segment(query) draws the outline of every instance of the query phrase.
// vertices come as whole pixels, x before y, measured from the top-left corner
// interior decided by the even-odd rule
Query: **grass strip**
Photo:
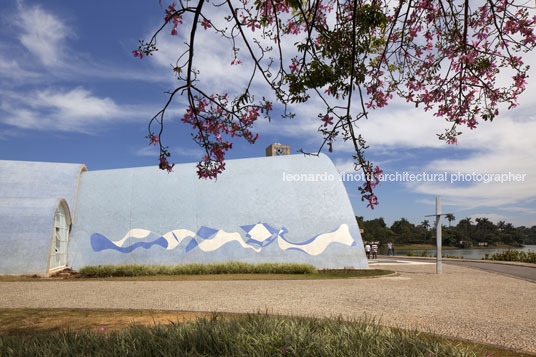
[[[316,273],[314,266],[308,264],[286,263],[261,263],[255,264],[239,262],[226,262],[224,263],[198,264],[188,264],[172,266],[162,265],[140,265],[136,264],[124,265],[109,265],[87,266],[80,269],[80,274],[84,277],[132,276],[169,275],[192,275],[215,274],[309,274]]]
[[[301,274],[213,274],[191,275],[154,275],[120,276],[89,277],[75,278],[43,278],[36,275],[30,276],[0,275],[0,282],[50,282],[63,281],[67,282],[88,281],[97,279],[107,281],[212,281],[245,280],[305,280],[328,279],[361,278],[365,278],[395,274],[393,270],[375,269],[360,269],[349,272],[324,272]]]
[[[489,353],[504,356],[523,356],[517,353],[482,345],[462,342],[420,332],[384,327],[373,322],[338,319],[271,316],[266,314],[232,315],[223,316],[214,314],[183,322],[172,322],[168,324],[155,324],[151,327],[135,325],[119,330],[109,330],[104,326],[96,330],[76,330],[42,331],[37,333],[12,336],[0,336],[0,355],[5,356],[38,355],[43,356],[67,356],[80,355],[103,356],[304,356],[483,356]]]

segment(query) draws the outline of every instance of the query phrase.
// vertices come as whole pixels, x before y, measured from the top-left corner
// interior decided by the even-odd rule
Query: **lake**
[[[443,255],[447,254],[453,256],[463,257],[469,259],[481,259],[485,254],[494,255],[492,254],[503,252],[508,250],[508,248],[469,248],[465,249],[443,249]],[[409,251],[413,252],[417,256],[421,255],[421,253],[425,250],[421,249],[401,249],[397,250],[395,245],[395,256],[406,256]],[[522,248],[510,248],[513,250],[523,251],[527,252],[530,251],[536,253],[536,245],[526,245]],[[427,249],[427,255],[435,255],[436,251],[435,249]]]

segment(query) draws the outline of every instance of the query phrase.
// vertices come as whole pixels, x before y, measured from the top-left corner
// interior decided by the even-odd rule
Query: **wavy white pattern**
[[[110,241],[114,244],[119,247],[122,247],[125,242],[126,241],[130,238],[141,239],[145,238],[151,234],[152,232],[148,230],[142,229],[130,229],[123,238],[117,241]]]
[[[174,230],[165,234],[162,236],[166,239],[168,243],[167,250],[171,250],[177,247],[185,238],[190,237],[195,237],[196,235],[195,233],[189,230],[185,229],[177,229],[179,230]]]
[[[264,225],[262,224],[256,224],[248,233],[252,239],[253,239],[259,242],[263,242],[268,239],[272,237],[272,233],[266,229]]]
[[[238,232],[229,233],[222,230],[219,230],[213,238],[201,241],[198,245],[199,249],[200,249],[206,252],[209,251],[213,251],[220,248],[223,245],[228,243],[232,241],[236,241],[244,248],[251,248],[256,252],[260,252],[262,248],[256,248],[253,246],[246,244]]]
[[[197,235],[195,233],[189,230],[185,229],[179,229],[168,232],[161,237],[165,238],[168,244],[167,246],[167,250],[171,250],[177,247],[185,238],[190,237],[194,237]],[[130,229],[127,233],[123,238],[117,241],[110,241],[115,245],[119,247],[123,247],[124,243],[129,239],[141,239],[146,238],[153,232],[149,230],[141,229]]]
[[[178,229],[168,232],[161,236],[154,232],[143,229],[132,229],[120,240],[112,241],[101,234],[95,232],[90,238],[90,244],[95,252],[110,249],[116,250],[122,253],[129,253],[137,249],[150,249],[155,246],[159,246],[168,250],[176,249],[185,239],[191,238],[185,249],[186,253],[197,248],[205,252],[212,252],[231,242],[237,242],[242,248],[251,249],[259,254],[263,249],[271,245],[277,239],[278,247],[282,250],[297,250],[312,256],[322,254],[330,244],[335,243],[351,246],[356,244],[350,233],[350,229],[347,224],[341,224],[337,230],[315,236],[307,241],[299,243],[289,242],[284,235],[289,231],[284,227],[276,229],[265,223],[259,223],[255,225],[241,226],[246,232],[246,242],[239,232],[227,232],[202,226],[197,233],[186,229]],[[145,239],[145,241],[127,242],[131,239]]]
[[[350,233],[348,225],[342,224],[336,231],[322,234],[314,238],[309,242],[305,244],[298,244],[290,243],[280,236],[278,236],[278,244],[281,250],[294,249],[300,250],[310,255],[315,256],[320,254],[332,243],[341,243],[350,246],[354,243],[354,241]]]

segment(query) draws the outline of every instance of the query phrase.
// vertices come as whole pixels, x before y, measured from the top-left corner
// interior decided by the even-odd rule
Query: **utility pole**
[[[450,213],[441,214],[441,208],[440,197],[436,197],[436,213],[432,215],[428,215],[424,216],[427,217],[436,216],[436,223],[435,221],[436,227],[436,273],[441,275],[442,271],[442,235],[441,216],[449,214]]]

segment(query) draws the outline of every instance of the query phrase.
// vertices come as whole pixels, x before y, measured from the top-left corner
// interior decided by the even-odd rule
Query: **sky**
[[[131,56],[140,39],[148,39],[162,22],[163,12],[157,1],[25,1],[5,0],[0,3],[0,160],[14,160],[83,163],[91,170],[157,165],[158,153],[146,140],[148,121],[167,101],[166,91],[173,90],[177,83],[170,68],[179,55],[178,47],[184,42],[184,33],[172,38],[167,30],[158,41],[159,50],[154,56],[140,60]],[[520,98],[520,106],[510,111],[502,110],[501,115],[492,122],[481,123],[476,131],[465,130],[457,145],[448,145],[436,138],[448,125],[433,115],[399,101],[371,113],[369,119],[359,123],[358,129],[369,145],[368,158],[379,165],[392,179],[381,184],[376,191],[380,204],[372,211],[361,199],[356,182],[344,181],[356,215],[370,219],[382,217],[390,224],[403,216],[417,225],[435,211],[435,197],[440,196],[444,213],[452,213],[456,218],[453,224],[466,217],[486,217],[495,222],[502,220],[518,225],[536,226],[536,76],[532,69],[526,91]],[[318,118],[319,102],[312,100],[306,104],[290,107],[297,116],[292,119],[273,118],[272,122],[259,121],[255,128],[261,138],[253,145],[237,140],[227,159],[250,158],[264,156],[265,148],[275,142],[290,145],[293,154],[300,150],[315,152],[323,141],[317,130],[321,123]],[[207,31],[198,33],[196,55],[200,83],[213,90],[233,92],[249,79],[248,62],[245,53],[239,52],[239,59],[245,62],[240,66],[230,66],[234,56],[227,42]],[[191,140],[190,128],[179,121],[185,108],[183,98],[177,98],[170,110],[163,141],[170,149],[175,164],[199,161],[204,152]],[[335,142],[333,153],[326,152],[340,172],[353,172],[352,149],[348,143]],[[252,85],[258,97],[270,96],[265,86],[257,79]],[[493,174],[503,175],[504,182],[485,182]],[[212,9],[209,13],[216,24],[219,9]],[[526,56],[526,63],[536,63],[535,53]],[[292,43],[285,43],[284,49],[293,52]],[[424,175],[411,179],[410,174]],[[275,105],[274,114],[282,109]]]

